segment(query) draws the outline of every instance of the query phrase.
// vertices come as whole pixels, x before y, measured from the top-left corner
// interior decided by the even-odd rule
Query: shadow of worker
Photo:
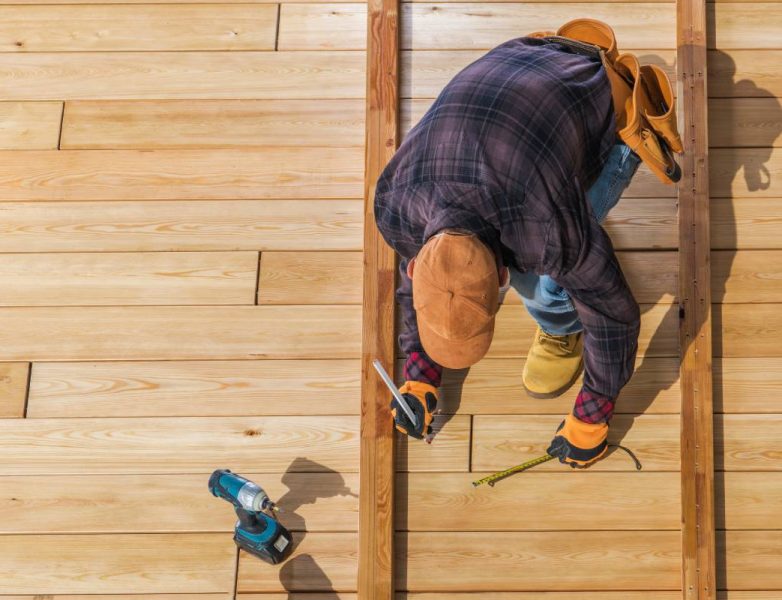
[[[293,532],[294,541],[293,556],[284,563],[279,572],[279,579],[290,600],[299,597],[299,592],[318,592],[317,596],[318,600],[340,600],[331,580],[309,552],[296,553],[307,544],[302,544],[309,533],[305,517],[298,512],[304,506],[317,503],[318,500],[340,496],[358,497],[346,484],[341,474],[311,460],[300,457],[294,460],[283,475],[282,482],[288,487],[288,491],[279,499],[278,504],[281,510],[279,517],[281,522]]]

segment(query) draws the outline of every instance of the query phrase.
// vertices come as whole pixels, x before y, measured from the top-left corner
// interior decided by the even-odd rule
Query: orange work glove
[[[548,454],[557,458],[564,464],[568,464],[573,468],[586,468],[604,456],[607,450],[608,423],[591,424],[581,421],[573,415],[568,414],[558,428],[556,434],[547,450]]]
[[[401,432],[417,439],[423,439],[425,435],[432,433],[431,423],[433,419],[433,415],[437,402],[437,388],[425,383],[416,381],[407,381],[399,390],[417,418],[417,427],[413,426],[403,409],[399,407],[397,400],[393,399],[390,405],[396,428]]]

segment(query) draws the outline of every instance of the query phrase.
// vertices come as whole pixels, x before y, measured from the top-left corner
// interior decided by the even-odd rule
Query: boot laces
[[[557,346],[563,350],[568,350],[569,346],[570,336],[557,336],[550,334],[540,329],[540,337],[541,343],[545,343],[549,344],[553,346]]]

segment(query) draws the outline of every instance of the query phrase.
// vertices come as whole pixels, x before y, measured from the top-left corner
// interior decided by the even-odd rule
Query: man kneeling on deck
[[[570,44],[558,37],[525,37],[506,42],[464,69],[448,84],[419,123],[413,128],[377,182],[375,209],[377,225],[386,240],[402,257],[397,295],[405,319],[400,344],[407,357],[401,391],[418,418],[416,428],[393,401],[392,410],[398,430],[420,439],[429,433],[443,367],[460,370],[478,362],[489,349],[504,287],[513,286],[538,326],[521,378],[528,395],[537,398],[557,397],[573,385],[584,368],[583,384],[573,409],[555,431],[548,453],[573,467],[587,467],[606,453],[609,421],[619,392],[633,373],[640,319],[639,308],[626,282],[602,222],[630,182],[642,159],[617,137],[628,118],[616,112],[603,51],[589,44]],[[668,181],[678,179],[674,162],[665,169]],[[644,149],[623,135],[647,161]]]

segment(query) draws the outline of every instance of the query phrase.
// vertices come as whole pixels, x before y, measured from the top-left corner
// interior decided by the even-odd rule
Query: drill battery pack
[[[271,564],[278,564],[284,561],[290,554],[293,548],[292,537],[289,531],[276,520],[265,515],[260,515],[266,519],[265,527],[257,533],[248,531],[240,527],[235,528],[234,540],[237,546],[243,550]]]

